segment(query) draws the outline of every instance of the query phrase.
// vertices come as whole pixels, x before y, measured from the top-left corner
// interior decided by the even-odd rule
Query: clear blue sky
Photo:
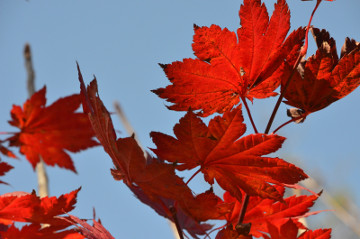
[[[168,81],[157,63],[168,63],[185,58],[193,57],[191,46],[194,23],[200,26],[215,24],[235,31],[239,26],[238,13],[241,1],[197,0],[174,1],[170,0],[132,1],[111,0],[107,1],[83,0],[48,1],[44,0],[0,0],[0,131],[14,131],[7,123],[12,104],[22,104],[27,98],[25,83],[26,75],[22,53],[25,42],[31,43],[37,90],[47,84],[49,104],[60,97],[79,92],[75,60],[79,63],[86,81],[90,82],[93,74],[97,75],[101,98],[111,112],[115,100],[120,102],[143,145],[147,147],[153,147],[149,135],[152,130],[172,134],[172,127],[183,114],[167,110],[164,102],[149,90],[166,86]],[[350,95],[320,112],[314,113],[301,125],[291,125],[278,133],[289,138],[280,153],[287,160],[294,160],[311,176],[320,177],[324,188],[330,192],[343,190],[349,193],[356,204],[360,206],[360,195],[358,183],[360,176],[359,126],[360,114],[358,107],[360,100],[360,91],[356,90]],[[171,238],[171,233],[166,220],[138,201],[122,183],[114,181],[110,175],[111,161],[102,148],[98,147],[73,156],[78,175],[60,168],[48,168],[51,195],[58,196],[82,186],[76,209],[72,213],[82,218],[91,218],[93,206],[105,227],[117,238]],[[328,29],[341,48],[346,36],[360,40],[360,0],[339,0],[334,2],[323,2],[312,23],[317,27]],[[36,176],[28,162],[23,157],[20,161],[8,160],[15,168],[5,179],[12,187],[1,185],[0,193],[15,191],[30,191],[37,188]],[[302,2],[298,0],[289,0],[292,17],[292,29],[306,25],[315,2]],[[268,101],[264,104],[256,100],[252,108],[258,128],[264,128],[275,100]],[[275,126],[287,120],[285,112],[287,106],[283,105],[275,122]],[[113,117],[117,130],[123,131],[118,119]],[[274,0],[265,0],[272,12]],[[335,228],[334,239],[340,231]],[[196,188],[201,188],[201,183],[196,183]],[[323,227],[333,226],[324,222]]]

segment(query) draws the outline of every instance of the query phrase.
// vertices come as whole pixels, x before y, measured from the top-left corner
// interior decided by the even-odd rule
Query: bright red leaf
[[[245,132],[246,128],[244,124],[240,106],[232,111],[227,112],[222,116],[217,116],[209,122],[209,126],[205,125],[200,118],[190,111],[186,114],[174,128],[176,138],[157,132],[152,132],[151,136],[158,149],[152,149],[160,158],[177,164],[177,169],[181,170],[192,169],[199,166],[204,175],[206,181],[213,185],[215,178],[220,186],[241,200],[241,189],[250,195],[281,200],[281,196],[272,184],[279,184],[284,183],[293,184],[307,177],[307,175],[299,168],[279,158],[261,157],[264,155],[277,151],[281,146],[285,138],[277,135],[254,134],[241,137]]]
[[[281,66],[285,60],[292,62],[297,58],[297,53],[303,42],[305,31],[301,28],[294,32],[285,40],[287,34],[290,27],[290,12],[285,0],[279,0],[275,5],[275,9],[270,20],[265,5],[259,0],[245,0],[240,10],[241,28],[238,29],[237,34],[226,29],[222,29],[214,24],[210,27],[195,27],[194,42],[192,46],[197,59],[185,59],[181,62],[177,62],[167,65],[161,65],[172,85],[152,91],[173,104],[169,108],[173,110],[185,111],[189,109],[200,110],[200,115],[207,116],[215,112],[223,113],[239,103],[240,99],[263,98],[276,95],[274,91],[280,84]]]
[[[272,223],[268,223],[268,236],[267,234],[263,234],[264,238],[267,239],[330,239],[331,229],[319,229],[314,231],[310,230],[308,230],[303,233],[298,237],[298,228],[296,224],[293,220],[290,219],[285,221],[282,224],[274,225]]]
[[[248,207],[244,219],[244,223],[251,223],[251,230],[250,232],[253,236],[258,237],[262,236],[262,232],[270,232],[266,229],[269,222],[275,225],[291,218],[297,222],[297,218],[306,217],[309,210],[314,204],[319,195],[303,195],[301,196],[292,196],[284,199],[284,202],[280,202],[270,199],[263,199],[259,197],[250,197]],[[242,201],[238,201],[227,192],[224,195],[224,201],[230,203],[235,203],[234,209],[227,217],[228,224],[236,225],[238,223],[240,211],[242,205]],[[277,189],[282,196],[284,193],[284,187],[277,187]]]
[[[69,224],[60,219],[56,218],[56,216],[61,215],[70,211],[74,209],[74,206],[76,202],[77,193],[78,193],[80,189],[78,189],[66,194],[62,195],[58,198],[54,197],[46,197],[40,198],[33,193],[29,194],[21,192],[19,193],[13,193],[7,194],[0,196],[0,223],[8,225],[15,221],[20,222],[28,222],[32,223],[39,224],[43,223],[52,225],[60,228],[69,226]]]
[[[74,95],[59,99],[50,106],[45,106],[46,102],[45,94],[47,89],[44,87],[33,95],[30,99],[26,101],[22,107],[14,105],[11,111],[12,120],[8,122],[21,130],[9,139],[10,145],[20,147],[20,152],[25,155],[28,160],[34,168],[41,158],[48,165],[54,165],[75,171],[73,163],[70,157],[66,151],[75,152],[97,145],[97,142],[93,140],[94,133],[87,117],[85,114],[75,112],[79,107],[81,103],[80,95]]]
[[[32,224],[28,225],[24,225],[21,229],[16,228],[13,224],[5,231],[0,231],[0,235],[2,239],[40,239],[38,238],[45,239],[85,239],[83,238],[85,237],[78,233],[73,230],[58,231],[58,229],[50,226],[42,228],[40,224]]]
[[[340,59],[337,54],[335,40],[330,37],[329,33],[324,30],[320,31],[319,29],[313,28],[313,34],[318,47],[317,53],[301,63],[299,68],[295,73],[285,93],[286,103],[301,109],[304,111],[303,116],[305,118],[309,114],[322,109],[334,102],[346,96],[358,87],[360,83],[360,44],[353,40],[347,38],[341,52]],[[290,69],[292,66],[287,65]],[[283,83],[284,86],[286,80]]]

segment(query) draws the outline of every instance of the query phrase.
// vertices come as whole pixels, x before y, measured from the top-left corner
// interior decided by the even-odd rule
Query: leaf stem
[[[258,133],[258,131],[253,120],[251,113],[245,98],[243,97],[241,97],[243,103],[245,107],[249,118],[255,133]]]
[[[201,172],[201,168],[197,170],[188,180],[185,184],[188,185],[189,182],[200,172]]]
[[[291,73],[287,80],[287,81],[284,87],[282,88],[281,93],[277,101],[270,118],[268,122],[267,126],[264,133],[267,134],[269,133],[271,127],[278,109],[284,97],[284,95],[295,72],[299,64],[302,57],[301,51],[295,63]]]
[[[174,218],[174,223],[175,223],[178,234],[180,239],[184,239],[184,236],[178,220],[177,217],[176,208],[174,207],[170,207],[170,211],[172,214],[173,220]]]
[[[245,194],[241,210],[240,212],[238,224],[242,224],[245,216],[246,211],[249,201],[250,196],[247,194]]]
[[[307,116],[303,117],[305,116],[301,116],[293,118],[286,122],[282,124],[273,131],[272,134],[274,134],[283,127],[290,123],[302,118],[304,118]]]

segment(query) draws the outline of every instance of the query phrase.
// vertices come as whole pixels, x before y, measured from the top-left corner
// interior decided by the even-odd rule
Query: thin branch
[[[119,102],[114,102],[114,105],[115,111],[124,127],[129,136],[134,135],[135,139],[140,147],[141,148],[142,148],[144,152],[145,152],[142,146],[141,145],[136,133],[132,126],[128,120],[124,112],[121,107]]]
[[[185,184],[188,185],[188,184],[197,174],[201,172],[201,168],[197,170],[188,180]]]
[[[31,97],[35,92],[35,73],[33,67],[32,60],[32,56],[30,46],[27,42],[27,44],[25,44],[24,53],[25,62],[25,66],[27,73],[27,84],[28,96]]]
[[[300,117],[296,117],[289,120],[282,124],[273,131],[272,134],[274,134],[279,130],[285,126],[291,123],[292,122],[294,122],[298,120],[307,117],[305,116],[298,116]]]
[[[284,87],[282,88],[281,93],[278,99],[271,115],[264,133],[267,134],[269,133],[271,127],[274,120],[279,107],[284,97],[284,95],[287,89],[300,62],[303,56],[302,57],[301,51],[294,65],[291,73],[287,80],[287,81]]]
[[[25,66],[27,73],[27,84],[28,96],[31,97],[35,92],[35,73],[33,67],[32,60],[32,56],[30,46],[29,44],[26,44],[24,50]],[[40,162],[36,165],[36,169],[38,182],[38,193],[40,197],[45,197],[49,195],[49,185],[48,187],[49,182],[44,162],[40,158]]]

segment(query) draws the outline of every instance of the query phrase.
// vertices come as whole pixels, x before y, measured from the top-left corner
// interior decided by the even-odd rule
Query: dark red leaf
[[[357,88],[360,83],[360,45],[356,41],[347,39],[342,49],[341,56],[339,60],[334,39],[330,37],[329,33],[324,30],[320,31],[319,29],[313,28],[313,34],[318,47],[317,53],[306,60],[303,60],[298,70],[294,75],[285,93],[286,103],[296,107],[306,112],[303,115],[304,119],[308,114],[315,112],[324,108],[347,95]],[[287,77],[284,77],[283,86],[285,85]],[[290,70],[291,65],[285,66]]]

